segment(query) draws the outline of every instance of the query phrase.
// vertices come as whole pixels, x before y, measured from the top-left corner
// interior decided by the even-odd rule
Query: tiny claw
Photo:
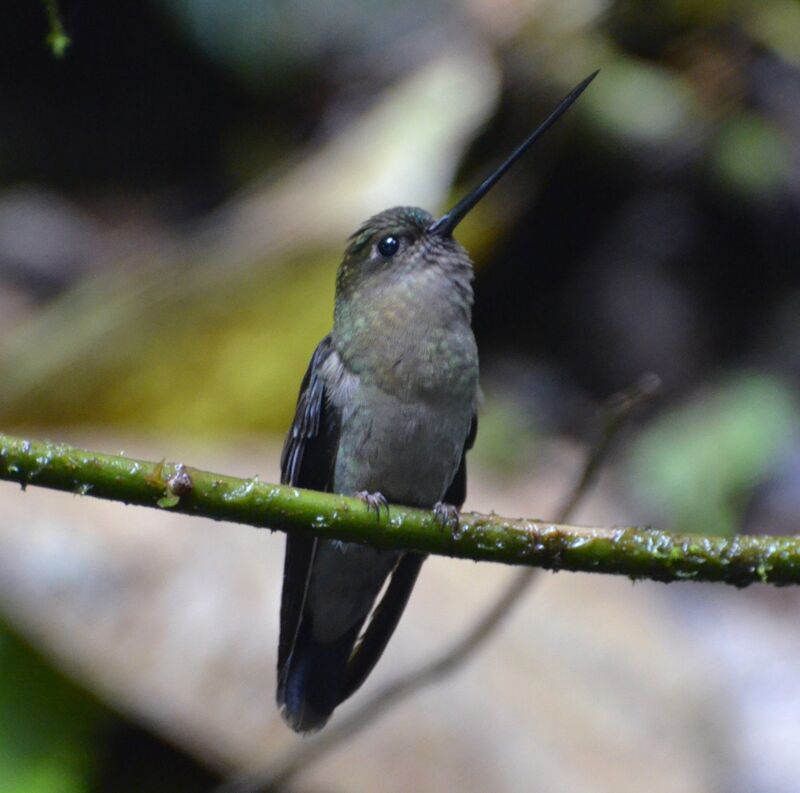
[[[381,508],[385,508],[388,516],[389,509],[387,500],[382,493],[378,492],[371,493],[367,491],[360,491],[354,494],[359,499],[364,502],[368,510],[373,510],[379,519]]]
[[[451,504],[447,504],[443,502],[438,502],[433,509],[435,518],[443,528],[449,528],[455,531],[458,529],[460,512],[458,507]]]

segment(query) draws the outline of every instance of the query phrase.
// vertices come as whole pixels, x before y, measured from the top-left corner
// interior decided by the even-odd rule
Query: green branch
[[[800,583],[800,538],[759,536],[711,537],[693,534],[676,534],[648,528],[591,528],[557,524],[537,519],[509,519],[494,515],[463,513],[457,530],[444,529],[429,511],[392,506],[378,517],[358,499],[259,482],[258,478],[241,479],[189,468],[178,463],[155,463],[88,451],[62,444],[27,440],[0,434],[0,478],[25,486],[34,485],[127,503],[289,532],[309,532],[324,538],[357,542],[381,548],[403,549],[475,560],[574,571],[618,574],[637,579],[719,581],[742,587],[754,582],[784,585]]]

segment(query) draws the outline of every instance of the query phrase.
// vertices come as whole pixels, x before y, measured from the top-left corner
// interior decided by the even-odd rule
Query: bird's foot
[[[385,508],[388,516],[389,509],[387,499],[379,492],[358,491],[355,496],[364,502],[368,510],[374,511],[377,517],[380,517],[381,508]]]
[[[439,501],[433,508],[435,518],[443,528],[448,528],[454,531],[458,529],[460,512],[458,507],[451,504],[447,504]]]

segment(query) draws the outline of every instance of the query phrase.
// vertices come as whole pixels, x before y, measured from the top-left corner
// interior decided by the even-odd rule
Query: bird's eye
[[[379,252],[383,257],[388,258],[392,257],[399,249],[399,241],[395,236],[388,235],[380,240],[377,247]]]

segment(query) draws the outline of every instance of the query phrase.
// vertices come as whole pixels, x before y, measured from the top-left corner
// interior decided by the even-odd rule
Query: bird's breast
[[[334,490],[348,494],[360,491],[380,492],[391,502],[427,508],[442,500],[458,469],[476,406],[477,390],[477,354],[471,331],[467,343],[454,349],[446,336],[431,336],[415,350],[384,347],[385,366],[352,374],[340,359],[329,366],[335,373],[328,381],[329,397],[340,417],[340,435],[334,473]]]
[[[460,290],[436,268],[433,267],[397,278],[357,293],[339,313],[334,331],[334,342],[346,368],[364,381],[401,400],[436,402],[472,398],[477,388],[478,352],[471,326],[471,291],[466,286]]]
[[[378,389],[363,386],[353,401],[343,413],[339,448],[335,465],[334,486],[340,492],[380,492],[391,502],[422,507],[430,507],[442,500],[458,469],[471,420],[471,410],[466,401],[453,403],[447,407],[427,402],[414,403],[400,400]]]

